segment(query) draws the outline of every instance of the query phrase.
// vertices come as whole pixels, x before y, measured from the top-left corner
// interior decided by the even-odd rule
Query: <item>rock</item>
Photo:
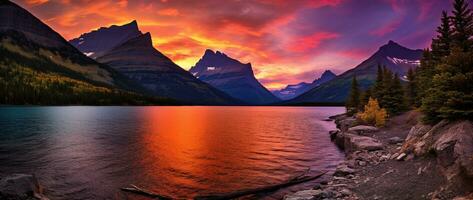
[[[303,190],[292,194],[286,195],[284,198],[284,200],[315,200],[316,198],[316,196],[321,196],[323,192],[320,190]]]
[[[402,154],[398,154],[400,155],[396,157],[396,160],[401,161],[407,156],[406,153],[400,153]]]
[[[473,136],[472,132],[473,128],[473,125],[471,121],[461,121],[449,124],[445,129],[436,134],[436,138],[434,143],[432,146],[437,156],[437,159],[444,169],[446,169],[446,175],[448,179],[461,174],[463,171],[468,177],[473,178]]]
[[[414,158],[414,154],[410,154],[406,156],[404,160],[407,161],[415,159]]]
[[[324,180],[320,181],[320,184],[323,185],[327,185],[328,183],[328,181]]]
[[[337,135],[340,131],[341,130],[331,130],[330,132],[329,130],[330,139],[333,141],[336,139]]]
[[[0,179],[0,199],[16,199],[14,200],[32,199],[49,200],[42,194],[42,188],[34,175],[24,174],[13,174],[4,177]]]
[[[345,134],[344,132],[340,132],[336,134],[335,137],[334,141],[338,148],[339,147],[340,149],[344,149],[345,148],[344,143],[345,145]]]
[[[399,153],[395,153],[389,158],[392,160],[397,158],[400,154]]]
[[[346,131],[355,124],[356,120],[356,119],[352,117],[347,117],[349,118],[339,119],[341,120],[336,120],[337,128],[338,128],[342,131]]]
[[[315,184],[313,188],[314,190],[318,190],[322,189],[322,185],[320,184]]]
[[[390,159],[390,155],[384,155],[380,157],[379,161],[386,161]]]
[[[388,142],[390,143],[388,144],[396,144],[404,142],[404,140],[398,137],[391,137],[393,138],[389,138]]]
[[[470,133],[473,129],[473,123],[467,120],[463,120],[451,122],[444,120],[432,127],[420,124],[413,127],[410,132],[401,150],[403,152],[412,152],[416,157],[425,156],[431,154],[435,154],[443,173],[448,180],[451,180],[455,177],[466,177],[473,178],[473,159],[471,155],[473,155],[473,134]]]
[[[343,189],[339,192],[343,195],[341,196],[349,196],[353,193],[351,191],[345,188],[346,189]]]
[[[348,132],[359,135],[367,136],[368,135],[371,133],[378,132],[379,130],[378,128],[371,126],[361,125],[357,125],[359,126],[355,126],[348,129]]]
[[[352,174],[356,171],[354,169],[347,167],[349,166],[343,165],[339,165],[336,169],[334,173],[334,176],[346,176],[350,174]]]
[[[359,150],[368,150],[366,151],[382,150],[384,147],[382,143],[375,139],[370,137],[351,134],[344,134],[344,146],[345,152],[351,152]]]
[[[361,166],[365,166],[368,164],[364,161],[358,161],[358,165]]]

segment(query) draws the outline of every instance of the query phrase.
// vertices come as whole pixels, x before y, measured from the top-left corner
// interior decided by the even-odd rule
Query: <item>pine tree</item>
[[[451,55],[446,58],[446,62],[438,66],[439,73],[434,76],[433,81],[433,86],[425,93],[427,94],[422,103],[422,109],[425,114],[425,120],[428,122],[435,122],[442,119],[473,119],[473,85],[470,83],[473,83],[473,52],[463,52],[459,49],[454,49]]]
[[[431,88],[432,84],[432,79],[436,72],[436,71],[435,67],[437,62],[434,61],[432,54],[430,50],[426,49],[423,53],[423,57],[421,60],[421,64],[416,70],[417,78],[418,86],[417,84],[418,90],[418,98],[420,99],[424,98],[426,94],[425,94],[428,89]]]
[[[357,112],[360,106],[360,89],[355,75],[352,80],[351,88],[349,98],[347,102],[347,111],[352,113]]]
[[[470,39],[473,34],[473,18],[471,9],[469,8],[469,4],[463,0],[454,0],[454,6],[452,19],[452,23],[454,27],[453,38],[454,45],[464,51],[468,51],[472,49],[472,42]]]
[[[473,23],[472,12],[467,3],[463,0],[455,0],[452,20],[453,28],[453,36],[452,40],[453,46],[450,51],[450,55],[447,56],[438,63],[424,62],[421,65],[422,79],[432,78],[430,87],[418,88],[423,90],[423,96],[421,108],[425,115],[425,121],[434,123],[442,119],[473,119],[473,63],[472,32]],[[432,65],[436,67],[432,70]]]
[[[378,63],[377,71],[377,75],[375,83],[373,87],[373,91],[371,91],[374,98],[380,99],[384,94],[383,95],[384,87],[383,82],[384,72],[383,67],[379,64]]]
[[[452,43],[452,35],[453,33],[451,20],[446,11],[442,12],[441,24],[438,28],[437,26],[437,31],[438,35],[432,41],[431,48],[432,46],[432,58],[433,58],[437,61],[439,61],[444,57],[449,55]]]
[[[404,93],[398,74],[392,75],[392,74],[388,69],[388,72],[384,78],[387,85],[385,94],[383,98],[383,104],[385,105],[381,106],[386,109],[390,115],[394,115],[399,113],[405,110],[404,97]]]
[[[408,84],[407,82],[405,93],[406,98],[406,102],[409,107],[416,107],[417,91],[417,82],[415,73],[413,69],[411,67],[408,71],[407,76]]]
[[[360,96],[360,104],[361,110],[365,108],[364,107],[369,101],[369,99],[373,97],[372,93],[372,89],[370,88],[367,89],[363,92],[362,93]]]

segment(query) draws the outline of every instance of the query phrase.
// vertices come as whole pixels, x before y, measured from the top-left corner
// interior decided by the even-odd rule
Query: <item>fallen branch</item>
[[[121,188],[122,192],[123,191],[129,192],[146,196],[160,200],[171,200],[172,198],[165,196],[157,194],[142,188],[136,186],[132,184],[131,183],[130,187],[125,188]]]
[[[279,189],[306,182],[319,178],[328,172],[324,172],[314,176],[305,176],[305,174],[309,171],[307,171],[301,175],[299,175],[286,181],[282,183],[251,189],[249,189],[241,190],[229,193],[216,195],[198,196],[193,199],[198,200],[215,200],[232,199],[242,197],[244,196],[257,194],[275,191]]]

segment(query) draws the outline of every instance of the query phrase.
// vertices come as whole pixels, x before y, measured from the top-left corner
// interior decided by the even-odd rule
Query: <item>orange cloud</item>
[[[160,15],[167,16],[177,16],[181,13],[178,12],[180,11],[174,8],[166,8],[168,9],[163,9],[158,11],[159,16]]]
[[[27,0],[26,3],[33,6],[40,5],[48,2],[50,0]]]
[[[353,50],[362,46],[376,47],[387,40],[378,38],[389,34],[405,24],[395,16],[410,10],[404,8],[411,2],[404,3],[394,0],[375,1],[371,2],[342,0],[247,0],[243,1],[201,0],[197,2],[193,0],[102,0],[98,1],[86,0],[12,0],[30,11],[67,39],[75,38],[86,32],[115,24],[120,25],[136,19],[142,32],[151,32],[154,46],[183,68],[188,69],[198,61],[206,49],[219,50],[243,62],[251,62],[257,77],[269,88],[281,87],[286,84],[312,80],[313,71],[322,71],[329,68],[340,69],[354,66],[365,56],[364,52],[357,52]],[[416,31],[424,26],[426,21],[431,20],[429,14],[440,6],[425,6],[424,11],[414,13],[423,19],[423,24],[416,27]],[[383,10],[381,4],[388,8]],[[438,15],[434,20],[438,23]],[[376,24],[378,29],[372,30]],[[427,27],[429,32],[433,27]]]

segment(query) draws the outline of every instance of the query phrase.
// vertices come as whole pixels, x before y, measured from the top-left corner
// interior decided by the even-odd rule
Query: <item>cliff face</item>
[[[251,64],[244,64],[220,52],[214,52],[207,49],[204,55],[196,64],[196,65],[189,70],[194,76],[235,98],[251,104],[266,104],[276,102],[280,100],[270,92],[262,85],[258,82],[254,75]]]
[[[123,25],[119,26],[114,25],[107,28],[103,27],[97,30],[87,33],[82,34],[80,37],[73,39],[69,41],[75,47],[88,56],[94,59],[103,55],[108,51],[117,46],[129,40],[137,37],[142,34],[138,28],[137,21],[133,21],[128,24]]]
[[[176,99],[186,103],[195,104],[228,104],[237,103],[231,97],[192,76],[191,74],[178,66],[167,57],[153,47],[152,42],[151,35],[147,33],[131,39],[119,45],[108,51],[102,56],[97,58],[97,61],[108,65],[136,82],[150,91],[152,94]]]

